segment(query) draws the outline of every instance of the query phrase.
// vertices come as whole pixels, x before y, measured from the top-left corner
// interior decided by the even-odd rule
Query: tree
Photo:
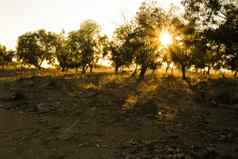
[[[143,80],[146,72],[149,68],[151,65],[155,64],[157,59],[159,58],[159,54],[158,47],[157,43],[153,41],[153,40],[149,38],[151,37],[147,37],[143,35],[143,36],[137,39],[138,45],[137,43],[138,47],[136,50],[135,55],[135,61],[140,67],[140,72],[139,79],[142,80]]]
[[[236,76],[237,67],[237,63],[238,55],[236,46],[238,42],[236,38],[238,34],[237,32],[238,28],[238,1],[234,0],[225,1],[217,0],[200,1],[190,0],[184,0],[183,3],[185,7],[186,17],[187,20],[192,21],[197,24],[201,24],[202,25],[197,25],[197,29],[203,32],[201,35],[202,39],[205,39],[206,43],[203,43],[203,48],[206,48],[206,52],[203,54],[206,60],[208,67],[208,71],[211,67],[217,69],[224,68],[229,69],[234,71]]]
[[[160,44],[158,39],[160,32],[165,24],[167,19],[167,17],[163,10],[158,7],[157,8],[156,2],[147,3],[143,2],[137,14],[136,19],[137,26],[135,30],[134,37],[134,41],[135,61],[140,67],[140,72],[139,79],[144,79],[145,74],[149,67],[154,65],[157,61],[159,57],[160,54],[159,49]]]
[[[237,40],[238,34],[238,3],[237,6],[231,6],[226,12],[226,22],[221,25],[220,25],[218,29],[216,29],[217,34],[219,34],[219,38],[217,38],[217,42],[225,46],[224,57],[225,55],[225,68],[229,69],[233,71],[234,71],[234,76],[238,75],[237,74],[238,68],[238,38]]]
[[[121,47],[117,45],[116,42],[112,41],[110,43],[110,47],[111,59],[115,68],[115,73],[117,74],[119,69],[123,64],[123,59],[121,55],[120,48]]]
[[[82,23],[81,24],[79,33],[81,34],[81,40],[80,38],[81,44],[80,42],[81,54],[81,64],[83,72],[83,73],[85,72],[87,68],[85,67],[91,67],[91,71],[93,67],[93,66],[97,60],[96,61],[98,52],[96,51],[98,42],[99,40],[99,36],[101,28],[100,27],[97,23],[91,20],[87,20]]]
[[[185,17],[188,21],[196,23],[199,28],[200,29],[204,29],[213,27],[213,28],[218,26],[226,19],[227,15],[227,11],[229,10],[238,4],[236,0],[225,0],[227,1],[221,0],[183,0],[182,3],[184,5],[185,9]]]
[[[189,27],[184,24],[183,19],[180,19],[182,18],[175,15],[170,15],[170,17],[167,21],[166,29],[167,27],[167,29],[172,35],[174,42],[175,43],[180,43],[187,38],[186,34],[190,34],[192,32],[193,34],[193,29]],[[171,50],[170,47],[172,46],[166,46],[164,47],[161,48],[162,55],[161,53],[162,61],[167,64],[166,69],[166,73],[167,73],[170,67],[173,66],[173,61],[172,56],[170,50]]]
[[[5,46],[1,45],[0,46],[0,64],[2,67],[3,70],[4,68],[5,62],[6,48]]]
[[[44,31],[46,30],[39,30],[35,32],[29,32],[24,34],[18,38],[17,51],[17,55],[20,60],[24,63],[32,65],[40,69],[42,64],[45,60],[50,64],[54,63],[55,62],[55,58],[54,57],[56,48],[55,47],[56,36],[55,33],[49,32]]]
[[[90,65],[90,72],[92,72],[95,65],[96,65],[100,58],[102,58],[106,56],[107,56],[108,52],[110,48],[110,44],[109,39],[105,34],[101,33],[100,33],[98,37],[96,38],[95,39],[96,44],[94,48],[95,51],[94,54],[93,60]]]
[[[11,50],[9,52],[4,45],[0,45],[0,64],[2,67],[3,70],[4,68],[4,66],[13,61],[12,60],[12,59],[15,53],[15,52]]]
[[[177,44],[170,48],[171,53],[171,57],[174,63],[178,65],[180,68],[182,72],[182,78],[185,79],[186,79],[186,70],[191,67],[192,62],[191,61],[192,57],[192,53],[191,48],[187,48],[186,44],[179,43],[181,44]]]
[[[223,14],[224,16],[223,21],[218,24],[216,28],[210,26],[203,31],[202,36],[203,41],[207,41],[204,43],[204,47],[206,47],[208,60],[209,60],[209,66],[216,69],[224,68],[232,70],[236,72],[236,69],[237,49],[236,45],[238,42],[237,38],[238,34],[237,29],[238,31],[238,20],[237,13],[238,15],[238,10],[237,6],[231,4],[227,4],[224,8]]]
[[[134,54],[134,46],[132,41],[133,41],[134,28],[134,24],[130,23],[129,23],[121,25],[117,28],[116,29],[114,32],[112,41],[110,43],[111,60],[113,61],[113,65],[115,66],[115,73],[118,73],[118,69],[123,66],[127,66],[131,65],[133,60]]]
[[[67,45],[65,37],[63,31],[61,34],[57,35],[57,38],[55,43],[56,49],[56,53],[55,55],[60,67],[62,68],[62,71],[64,71],[69,68],[70,68],[70,64],[71,60],[70,62],[71,57],[69,57],[69,52],[67,50],[66,43]]]
[[[205,68],[208,68],[208,73],[207,71],[208,75],[211,67],[213,67],[210,65],[214,63],[211,62],[214,56],[211,55],[213,55],[206,45],[204,44],[203,44],[202,40],[198,40],[200,41],[196,41],[194,45],[196,47],[193,49],[192,56],[192,63],[196,70],[198,71],[198,69],[205,70]]]
[[[71,61],[70,63],[71,67],[78,68],[82,68],[82,72],[85,73],[90,66],[92,72],[92,68],[99,58],[99,54],[103,53],[102,48],[102,44],[104,37],[105,36],[101,34],[101,29],[99,25],[95,22],[91,20],[87,20],[82,23],[81,24],[80,28],[78,31],[74,31],[70,33],[66,42],[66,50],[69,52],[69,56],[71,56]]]

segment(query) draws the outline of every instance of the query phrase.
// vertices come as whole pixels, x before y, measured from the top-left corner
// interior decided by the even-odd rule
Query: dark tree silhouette
[[[3,70],[4,68],[4,66],[10,63],[11,61],[12,63],[12,59],[15,53],[14,51],[10,50],[8,51],[6,47],[4,45],[0,45],[0,64],[2,67]]]
[[[23,63],[32,65],[40,69],[42,64],[45,60],[50,64],[54,63],[55,61],[55,44],[56,38],[55,34],[51,32],[47,32],[44,30],[38,30],[40,31],[33,32],[29,32],[24,34],[18,38],[17,51],[17,56]]]

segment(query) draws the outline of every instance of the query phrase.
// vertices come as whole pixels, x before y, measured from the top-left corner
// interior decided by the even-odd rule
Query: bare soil
[[[69,75],[47,76],[19,77],[15,74],[4,74],[0,78],[0,159],[7,159],[129,159],[224,159],[238,159],[238,81],[234,79],[195,81],[186,82],[174,77],[149,77],[142,83],[126,75],[113,75],[109,73],[98,73],[82,76]]]

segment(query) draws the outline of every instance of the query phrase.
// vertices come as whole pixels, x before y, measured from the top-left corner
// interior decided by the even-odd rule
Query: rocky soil
[[[1,76],[0,85],[0,158],[9,159],[120,159],[238,159],[238,80],[211,80],[191,82],[186,82],[176,78],[170,77],[148,79],[144,82],[140,82],[125,76],[116,76],[108,74],[99,73],[80,77],[76,77],[72,75],[57,76],[39,76],[7,80]]]

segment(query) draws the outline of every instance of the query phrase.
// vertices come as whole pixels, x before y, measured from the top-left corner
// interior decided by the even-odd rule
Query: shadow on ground
[[[16,78],[8,80],[0,80],[0,157],[7,159],[17,158],[22,159],[42,158],[46,159],[61,158],[72,159],[76,158],[93,159],[105,158],[112,159],[133,159],[182,158],[232,158],[238,157],[238,108],[238,82],[234,80],[214,80],[186,82],[171,76],[160,78],[149,78],[145,81],[141,82],[126,75],[115,75],[108,73],[96,73],[91,75],[77,76],[73,75],[43,76],[37,76],[25,78]]]

